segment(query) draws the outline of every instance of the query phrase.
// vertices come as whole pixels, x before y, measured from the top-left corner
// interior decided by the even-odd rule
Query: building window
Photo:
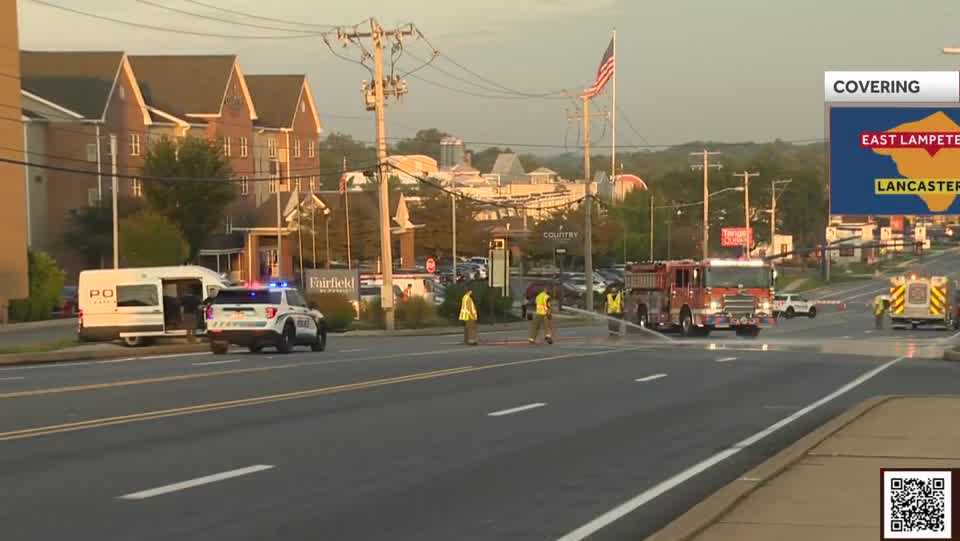
[[[277,158],[277,143],[276,139],[271,137],[272,138],[268,138],[268,157],[273,158]]]
[[[296,177],[295,181],[295,185],[296,189],[294,190],[298,193],[300,193],[303,191],[302,188],[302,181],[301,177]]]
[[[299,158],[300,158],[302,154],[301,151],[301,140],[297,137],[294,142],[294,157]]]
[[[315,193],[317,190],[317,177],[315,176],[311,176],[310,179],[310,189],[311,193]]]
[[[274,179],[270,181],[269,185],[269,189],[270,193],[276,193],[280,190],[278,190],[280,182],[278,179]]]
[[[126,98],[126,93],[125,89],[122,85],[118,87],[118,91],[119,99],[123,102]]]
[[[249,194],[249,182],[247,176],[240,176],[240,192],[243,197]]]
[[[141,179],[137,178],[133,178],[131,181],[131,191],[133,196],[138,198],[143,197],[143,183]]]
[[[223,138],[223,152],[225,157],[231,157],[232,152],[231,145],[231,137],[227,136]]]
[[[136,133],[132,133],[130,136],[130,156],[141,156],[141,144],[140,135]]]
[[[233,228],[232,217],[229,215],[225,215],[224,221],[225,233],[227,234],[231,234],[233,230]]]
[[[307,149],[308,157],[313,158],[315,157],[316,153],[316,146],[315,141],[311,140],[310,139],[307,143]]]
[[[246,137],[239,137],[240,149],[240,157],[244,158],[248,157],[248,151],[249,153],[248,145],[248,141]]]
[[[300,106],[301,112],[306,112],[306,106],[305,101],[301,101],[301,108]]]

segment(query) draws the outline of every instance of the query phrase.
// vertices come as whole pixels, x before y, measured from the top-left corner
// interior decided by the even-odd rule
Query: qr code
[[[884,526],[884,539],[952,539],[952,525],[951,508],[952,502],[951,471],[898,471],[888,470],[883,472]]]

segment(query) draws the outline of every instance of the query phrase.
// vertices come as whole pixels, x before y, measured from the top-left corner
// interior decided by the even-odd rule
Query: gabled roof
[[[544,166],[542,166],[529,173],[531,175],[557,175],[558,173]]]
[[[498,155],[490,174],[494,174],[510,176],[521,176],[526,174],[517,154],[511,153],[502,153]]]
[[[103,118],[124,59],[124,53],[117,51],[92,52],[82,51],[21,51],[21,87],[28,92],[79,114],[90,120]]]
[[[306,79],[304,75],[246,75],[247,85],[254,103],[257,107],[258,117],[257,125],[270,128],[292,128],[297,109]]]
[[[256,111],[239,68],[236,55],[139,55],[129,57],[143,96],[148,105],[180,118],[190,115],[219,116],[235,69],[240,75],[239,85],[247,100],[252,118],[256,118]]]

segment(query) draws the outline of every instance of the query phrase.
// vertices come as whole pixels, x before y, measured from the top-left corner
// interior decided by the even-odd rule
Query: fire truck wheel
[[[685,307],[681,313],[681,318],[680,322],[681,332],[682,336],[687,337],[693,336],[695,329],[693,324],[692,317],[688,309]]]
[[[642,327],[647,328],[649,324],[648,321],[648,312],[646,306],[639,306],[637,313],[637,324]]]

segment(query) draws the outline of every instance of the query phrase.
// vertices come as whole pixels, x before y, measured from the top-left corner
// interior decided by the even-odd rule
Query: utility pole
[[[118,190],[117,167],[117,138],[115,134],[110,134],[111,163],[112,179],[112,218],[113,240],[113,256],[114,270],[119,268],[118,214]]]
[[[348,31],[338,30],[338,38],[344,42],[366,38],[372,39],[374,70],[371,93],[367,83],[363,82],[362,91],[367,110],[374,110],[376,122],[379,193],[379,202],[382,282],[381,301],[384,312],[386,331],[394,330],[394,309],[392,267],[392,243],[390,229],[388,171],[384,114],[385,104],[385,95],[389,94],[397,98],[406,93],[406,84],[399,76],[384,80],[383,51],[385,38],[393,39],[399,45],[404,37],[415,35],[415,28],[410,24],[390,30],[385,30],[375,19],[370,18],[370,32]]]
[[[720,155],[721,152],[704,149],[700,152],[693,152],[689,154],[692,156],[702,156],[702,164],[695,164],[691,165],[691,169],[702,169],[703,173],[703,221],[702,244],[702,258],[705,262],[709,257],[709,168],[722,169],[722,164],[710,164],[710,156]]]
[[[649,241],[649,261],[653,263],[655,254],[654,247],[654,196],[652,192],[650,192],[649,203],[650,201],[650,218]]]
[[[311,226],[312,248],[312,256],[313,268],[316,269],[317,267],[316,235],[316,204],[314,203],[311,207]]]
[[[782,185],[786,185],[793,181],[790,179],[786,179],[784,180],[773,180],[771,183],[771,199],[770,222],[770,244],[768,256],[771,256],[775,254],[775,248],[774,241],[775,243],[776,219],[776,205],[777,199],[776,188],[778,184]]]
[[[593,272],[592,249],[592,202],[590,148],[590,122],[589,97],[581,94],[582,108],[582,113],[568,114],[568,119],[581,118],[584,144],[584,155],[583,162],[585,189],[584,204],[585,208],[584,245],[584,273],[586,290],[585,295],[585,307],[587,311],[593,311]],[[599,116],[606,118],[611,113],[604,111],[600,111]],[[611,171],[611,178],[615,172]]]
[[[345,207],[346,229],[346,237],[347,261],[348,269],[352,269],[351,233],[350,226],[349,197],[349,188],[346,175],[347,163],[346,156],[343,156],[343,174],[344,176],[342,181]],[[327,256],[329,262],[329,253]]]
[[[736,176],[743,178],[744,188],[745,222],[746,233],[745,237],[744,254],[747,259],[750,255],[751,222],[750,217],[749,184],[751,178],[754,177],[759,176],[759,172],[745,172],[733,174]]]
[[[457,280],[457,265],[456,226],[456,195],[451,192],[452,220],[452,279],[455,284]]]
[[[278,161],[275,160],[276,166],[276,214],[277,222],[276,226],[277,246],[277,278],[281,278],[282,270],[282,220],[281,195],[280,165]]]

